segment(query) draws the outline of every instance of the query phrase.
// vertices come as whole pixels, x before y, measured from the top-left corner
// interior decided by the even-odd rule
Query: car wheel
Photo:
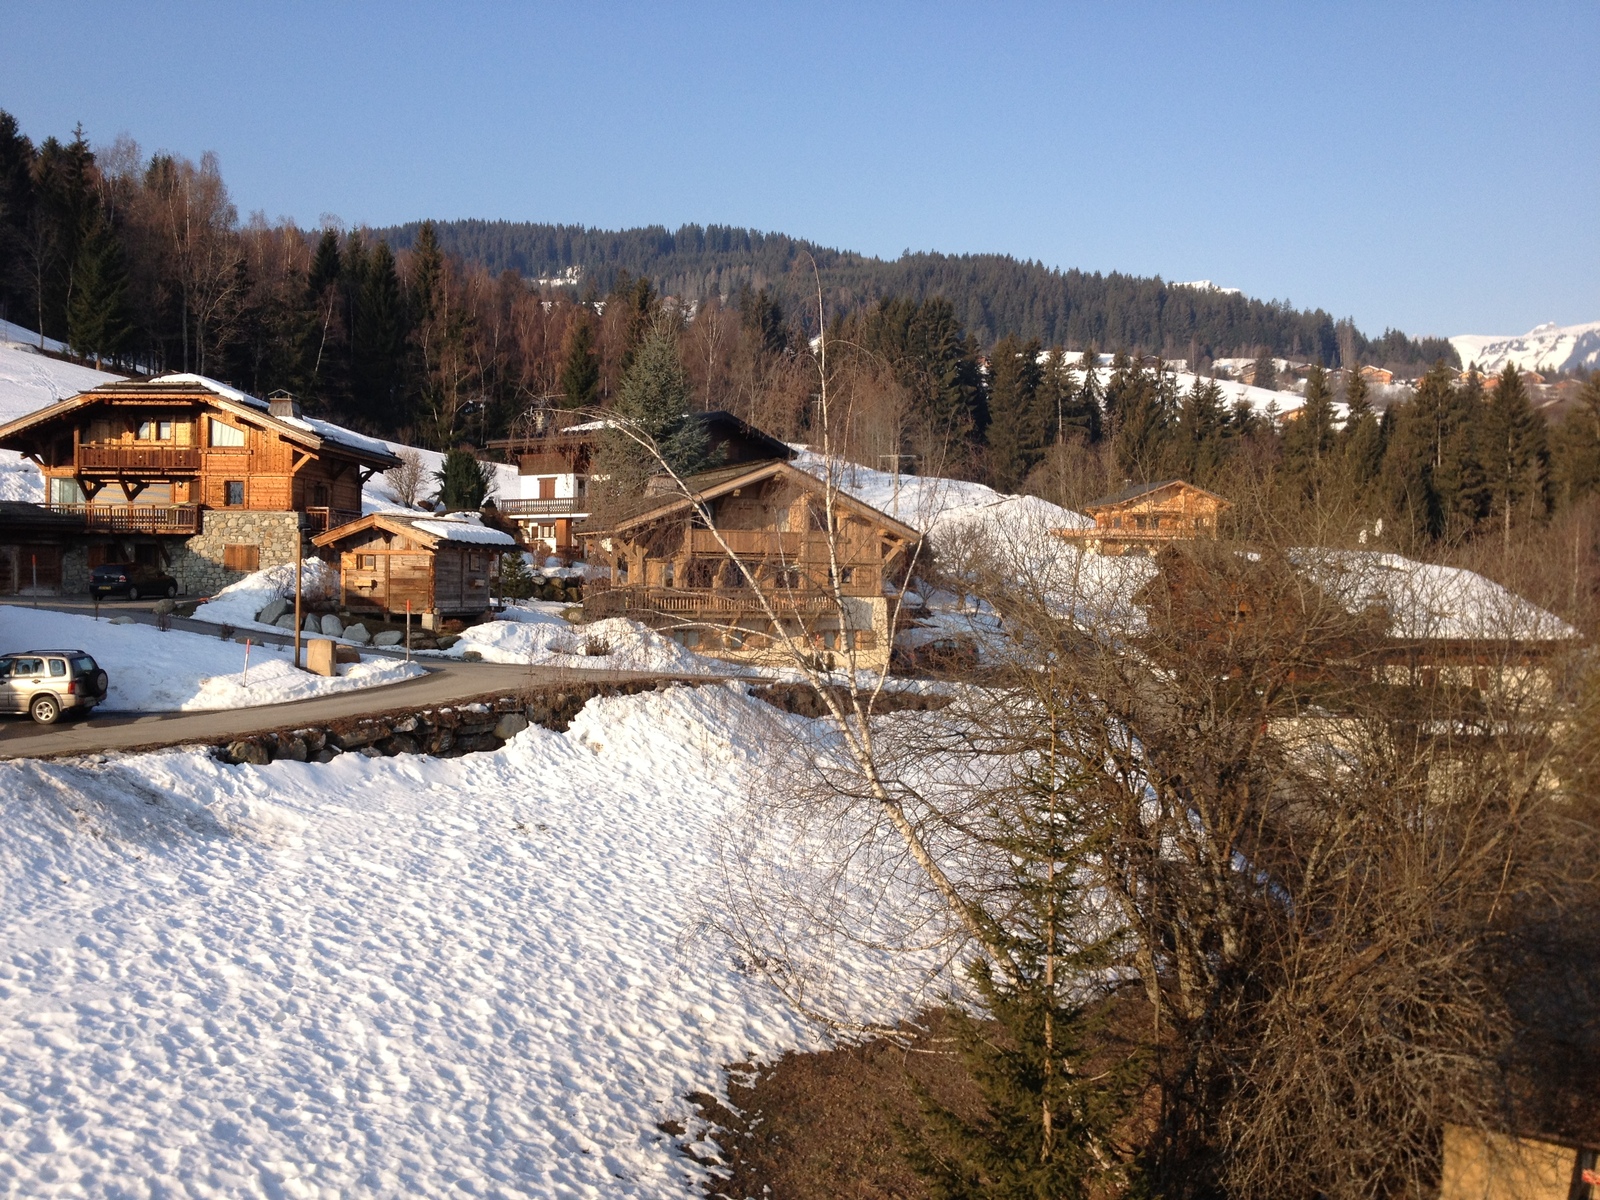
[[[98,694],[103,697],[107,694],[108,688],[108,674],[103,670],[98,670],[94,678],[95,688]]]
[[[166,597],[170,599],[176,597],[177,593],[177,587],[175,583],[169,583],[166,588],[165,593]]]
[[[130,585],[128,592],[128,599],[131,601],[138,601],[140,598],[140,591],[138,587]]]
[[[35,722],[42,725],[47,725],[55,723],[59,717],[61,712],[60,704],[55,697],[48,695],[42,695],[35,698],[30,705],[29,710],[30,715]]]

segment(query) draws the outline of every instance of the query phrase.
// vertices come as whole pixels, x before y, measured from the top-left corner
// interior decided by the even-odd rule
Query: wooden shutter
[[[224,567],[229,570],[245,572],[254,572],[259,569],[260,547],[255,544],[226,544],[224,548]]]

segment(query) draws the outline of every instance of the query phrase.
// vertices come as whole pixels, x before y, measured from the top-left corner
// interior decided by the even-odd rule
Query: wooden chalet
[[[64,587],[100,561],[144,560],[167,567],[191,591],[212,591],[244,573],[293,559],[301,553],[304,533],[321,531],[360,515],[362,486],[369,475],[400,463],[383,443],[305,416],[286,393],[265,401],[196,375],[169,375],[148,381],[108,383],[0,426],[0,448],[18,451],[38,464],[46,480],[45,509],[78,522],[84,561],[64,565]]]
[[[899,584],[921,535],[915,529],[841,492],[834,496],[838,580],[831,579],[824,482],[782,460],[726,466],[686,480],[694,498],[666,492],[639,497],[603,530],[584,531],[589,560],[610,566],[610,580],[589,580],[585,593],[585,618],[627,616],[667,631],[684,645],[723,657],[760,660],[784,654],[787,639],[798,639],[810,652],[837,657],[852,649],[861,667],[885,666],[893,643],[885,587]],[[774,612],[769,616],[741,567],[749,571]],[[709,525],[697,509],[697,503],[709,513]],[[844,603],[835,600],[834,581]]]
[[[425,628],[434,628],[446,617],[479,617],[491,607],[490,581],[500,555],[517,547],[511,535],[482,525],[474,516],[409,513],[374,513],[315,536],[312,540],[319,549],[337,553],[341,580],[341,605],[353,612],[388,616],[406,613],[408,603]]]
[[[1095,522],[1093,529],[1054,529],[1055,536],[1105,555],[1145,555],[1175,541],[1216,537],[1219,518],[1232,504],[1222,497],[1181,480],[1171,480],[1131,486],[1121,492],[1101,498],[1083,509]]]
[[[81,539],[82,525],[71,516],[52,512],[40,505],[17,501],[0,501],[0,594],[50,594],[61,590],[64,560]]]
[[[571,558],[579,547],[578,528],[591,514],[589,491],[590,470],[597,442],[605,429],[604,421],[573,422],[571,414],[539,409],[532,414],[523,433],[487,443],[486,449],[497,452],[518,466],[518,487],[515,494],[496,496],[496,509],[516,524],[521,542],[532,550]],[[721,466],[793,457],[793,451],[785,444],[725,411],[691,414],[688,419],[704,426],[710,458]]]

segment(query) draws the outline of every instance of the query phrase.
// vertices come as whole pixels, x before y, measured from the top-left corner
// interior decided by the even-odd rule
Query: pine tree
[[[1383,446],[1381,425],[1367,398],[1367,385],[1358,368],[1353,366],[1345,370],[1344,393],[1347,414],[1345,424],[1339,436],[1339,446],[1343,459],[1343,468],[1346,479],[1357,489],[1363,489],[1377,477],[1381,469]]]
[[[741,322],[746,330],[752,334],[761,348],[769,353],[781,353],[787,345],[787,334],[782,307],[763,287],[753,294],[747,284],[740,288],[738,304]]]
[[[499,561],[499,593],[502,597],[510,599],[525,599],[531,596],[533,591],[533,579],[520,552],[504,554]]]
[[[1083,981],[1102,968],[1115,934],[1083,942],[1088,906],[1079,886],[1079,867],[1096,849],[1072,819],[1072,781],[1051,767],[1055,756],[1046,756],[1012,803],[994,811],[1002,829],[994,841],[1012,863],[1010,922],[993,936],[1009,953],[1010,979],[980,959],[969,964],[967,975],[988,1022],[952,1006],[957,1048],[982,1099],[979,1114],[969,1118],[937,1103],[921,1088],[922,1126],[901,1129],[910,1162],[938,1200],[1071,1200],[1130,1183],[1114,1135],[1133,1105],[1133,1060],[1086,1067],[1087,1050],[1099,1025],[1082,991]]]
[[[342,259],[337,231],[331,228],[324,228],[313,255],[307,281],[308,294],[315,300],[320,300],[330,286],[337,282],[342,273]]]
[[[96,368],[100,369],[103,357],[119,355],[127,346],[132,334],[132,326],[128,316],[128,281],[120,241],[104,219],[97,216],[92,228],[82,242],[74,272],[74,287],[68,310],[69,345],[82,357],[93,356]]]
[[[1174,454],[1173,473],[1201,486],[1211,486],[1225,458],[1228,420],[1224,407],[1221,387],[1214,378],[1196,377],[1181,404],[1173,447]]]
[[[380,241],[366,264],[354,296],[351,343],[352,395],[358,409],[375,428],[393,430],[404,422],[405,415],[402,402],[407,334],[405,306],[394,258],[386,242]]]
[[[1505,542],[1509,546],[1513,512],[1519,508],[1532,518],[1545,512],[1548,486],[1548,446],[1545,422],[1532,408],[1517,365],[1508,362],[1483,412],[1481,441],[1484,470],[1491,500],[1491,512],[1501,520]]]
[[[1308,373],[1304,404],[1295,419],[1289,422],[1283,438],[1284,464],[1289,476],[1297,480],[1304,496],[1309,499],[1319,495],[1328,477],[1324,460],[1330,460],[1335,442],[1334,417],[1331,394],[1323,367],[1314,364]]]
[[[423,221],[412,251],[408,291],[413,321],[417,324],[425,323],[434,316],[442,283],[444,267],[443,256],[437,243],[435,224],[431,221]]]
[[[1003,491],[1014,491],[1042,456],[1046,442],[1046,421],[1040,405],[1040,386],[1043,374],[1038,362],[1040,347],[1036,339],[1024,343],[1012,335],[996,344],[991,354],[988,403],[989,424],[987,430],[989,471],[995,487]]]
[[[1278,387],[1276,366],[1272,354],[1265,350],[1255,361],[1252,374],[1253,386],[1275,391]]]
[[[1552,478],[1560,503],[1569,507],[1600,488],[1600,371],[1591,374],[1582,391],[1579,402],[1553,431],[1552,446]]]
[[[567,334],[564,358],[559,381],[565,405],[569,408],[591,408],[599,402],[601,374],[599,359],[595,349],[594,325],[586,309],[580,309]]]
[[[1077,371],[1081,377],[1076,395],[1074,412],[1076,419],[1074,423],[1083,429],[1090,442],[1099,442],[1104,435],[1104,419],[1103,398],[1097,376],[1098,353],[1091,343],[1081,352]]]
[[[641,492],[647,479],[665,466],[681,476],[707,466],[707,445],[703,424],[686,418],[692,403],[692,384],[679,356],[676,329],[664,316],[644,335],[620,384],[614,413],[627,428],[611,430],[602,439],[595,473],[607,478],[606,490],[613,495],[629,495]]]
[[[494,480],[493,468],[489,463],[480,462],[470,450],[459,448],[446,452],[441,470],[435,474],[440,486],[438,498],[447,512],[466,511],[478,511],[492,492]]]

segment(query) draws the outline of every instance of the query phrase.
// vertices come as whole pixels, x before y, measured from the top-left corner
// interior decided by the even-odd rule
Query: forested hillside
[[[1221,291],[1169,286],[1159,279],[1058,269],[1000,254],[956,255],[909,251],[893,262],[829,248],[784,235],[726,226],[685,225],[673,232],[659,226],[611,231],[569,225],[463,220],[434,223],[440,247],[494,273],[513,271],[527,279],[557,279],[570,267],[580,268],[582,286],[601,296],[611,289],[619,272],[650,278],[662,292],[695,301],[764,287],[791,311],[814,305],[813,258],[820,271],[830,309],[850,313],[888,296],[948,299],[958,319],[984,347],[1009,334],[1053,345],[1118,347],[1182,358],[1252,357],[1262,352],[1338,365],[1350,357],[1416,374],[1438,359],[1460,366],[1445,338],[1412,339],[1395,330],[1373,338],[1319,309],[1310,311]],[[420,222],[373,232],[399,250],[413,244]]]

